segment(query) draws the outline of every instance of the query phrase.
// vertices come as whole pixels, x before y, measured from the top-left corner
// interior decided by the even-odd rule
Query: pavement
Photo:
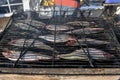
[[[97,75],[99,76],[95,75],[97,76],[91,75],[93,76],[87,75],[79,75],[75,76],[69,75],[65,76],[67,75],[26,75],[12,74],[0,74],[0,80],[119,80],[120,76],[120,75]]]

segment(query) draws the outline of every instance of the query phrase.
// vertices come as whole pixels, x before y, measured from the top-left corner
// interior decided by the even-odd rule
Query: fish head
[[[74,44],[78,41],[74,40],[70,40],[65,44],[68,46],[74,46]]]
[[[105,52],[103,52],[103,54],[106,58],[111,59],[109,58],[113,58],[116,57],[112,54]]]
[[[73,36],[69,35],[70,37],[69,36],[68,41],[66,45],[71,46],[73,46],[77,41],[77,39]]]
[[[72,35],[69,35],[68,40],[73,40],[77,41],[76,37]]]
[[[9,45],[14,44],[16,43],[17,39],[13,40],[10,40],[12,41],[8,42]]]
[[[5,50],[2,54],[6,57],[11,57],[11,55],[16,51],[8,50],[6,52]]]

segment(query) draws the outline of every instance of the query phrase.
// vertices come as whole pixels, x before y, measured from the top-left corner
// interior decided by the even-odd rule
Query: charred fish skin
[[[90,56],[93,60],[104,61],[105,60],[107,61],[107,60],[109,60],[115,57],[115,56],[109,53],[103,51],[98,49],[95,49],[95,48],[88,48],[88,49],[87,48],[83,48],[83,49],[75,50],[75,51],[73,51],[72,53],[69,53],[69,54],[58,55],[59,58],[61,58],[61,59],[67,59],[67,60],[84,60],[84,61],[87,61],[88,60],[88,58],[86,54],[90,55]],[[85,53],[87,53],[85,54]],[[84,50],[84,51],[83,51]]]
[[[49,25],[45,27],[47,28],[45,29],[52,31],[66,31],[71,29],[75,29],[74,28],[63,25]]]
[[[45,55],[42,53],[37,53],[29,51],[25,54],[25,55],[21,57],[19,61],[24,62],[35,62],[41,60],[47,60],[52,59],[52,57],[47,55]],[[16,51],[10,50],[8,51],[2,52],[2,55],[6,58],[10,60],[15,62],[16,61],[17,61],[20,55],[20,51]]]
[[[35,47],[39,49],[47,50],[52,51],[54,50],[55,53],[60,53],[57,51],[53,49],[55,48],[53,48],[48,45],[47,45],[44,43],[38,40],[37,39],[31,47]],[[23,46],[25,39],[14,39],[16,40],[12,40],[9,42],[7,43],[10,45],[21,47],[23,47]],[[25,45],[29,46],[34,40],[35,39],[28,39],[27,38],[26,43]]]
[[[23,31],[28,31],[29,28],[29,31],[35,32],[39,32],[39,30],[37,28],[29,26],[29,25],[22,23],[15,23],[17,24],[13,24],[17,27],[15,28],[19,30],[20,29]]]
[[[104,28],[83,28],[81,29],[74,30],[66,32],[64,33],[68,34],[92,34],[99,33],[104,31]]]
[[[18,23],[23,24],[36,27],[38,27],[36,28],[44,26],[46,25],[42,22],[34,20],[18,20],[14,23],[16,24],[16,23],[20,24]]]
[[[83,26],[90,26],[90,22],[86,21],[76,21],[72,22],[69,22],[65,24],[67,25],[76,27],[77,25],[77,27],[80,26],[78,27]]]
[[[62,43],[66,42],[70,40],[76,40],[76,38],[70,35],[62,34],[58,35],[54,36],[56,35],[50,35],[40,36],[38,37],[47,41],[51,42],[55,43],[53,42],[58,43]]]
[[[78,39],[78,43],[77,41],[70,41],[65,44],[68,46],[73,46],[86,45],[84,44],[91,45],[106,45],[111,43],[107,41],[93,39],[89,38],[80,38],[82,39]]]

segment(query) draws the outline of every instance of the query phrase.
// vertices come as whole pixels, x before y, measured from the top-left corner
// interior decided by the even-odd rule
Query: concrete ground
[[[77,76],[73,76],[69,75],[71,76],[66,75],[68,76],[62,75],[24,75],[10,74],[0,74],[0,80],[119,80],[120,76],[120,75],[115,75],[101,76],[103,75],[99,76],[87,76],[81,75]]]

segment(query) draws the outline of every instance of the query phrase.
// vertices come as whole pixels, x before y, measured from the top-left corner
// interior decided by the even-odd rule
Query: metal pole
[[[8,5],[10,13],[12,12],[11,9],[11,8],[9,0],[7,0]]]

